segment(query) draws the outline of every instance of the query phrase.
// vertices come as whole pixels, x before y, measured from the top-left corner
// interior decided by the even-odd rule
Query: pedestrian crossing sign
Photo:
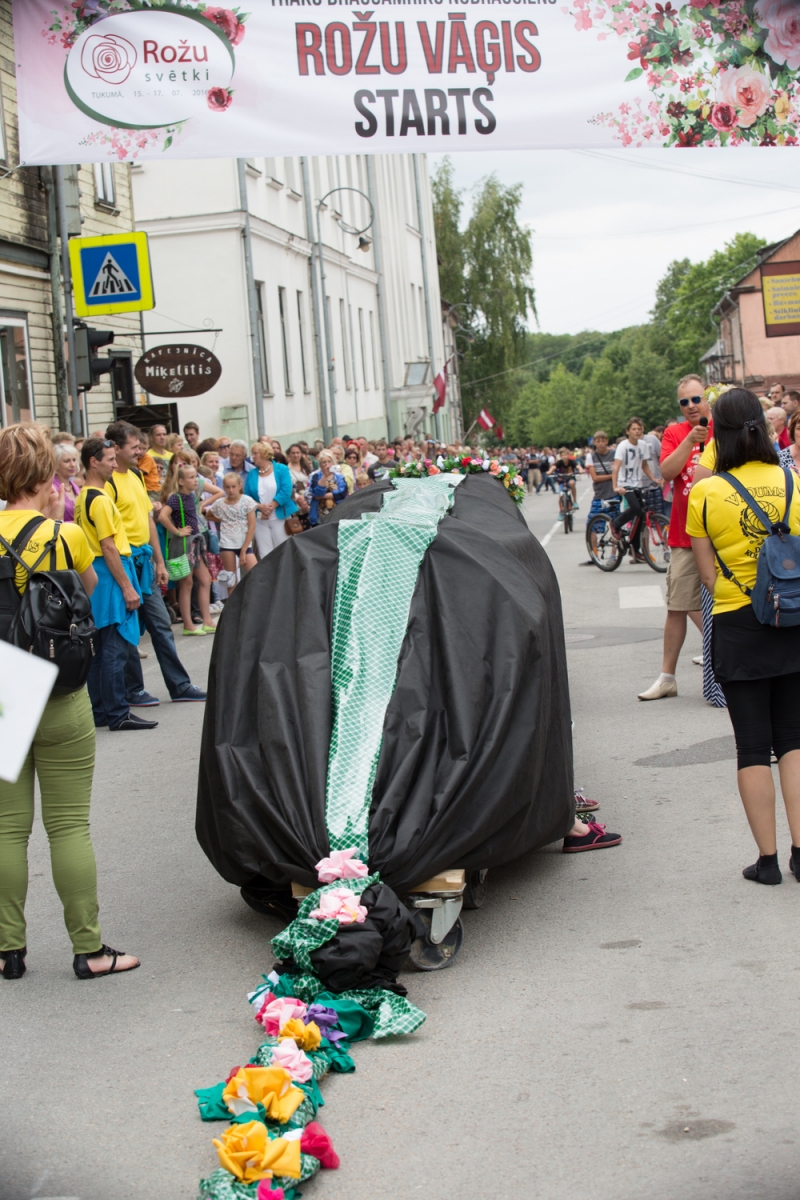
[[[147,234],[143,232],[131,232],[104,236],[70,239],[69,250],[74,292],[75,315],[85,317],[151,310],[155,304]]]

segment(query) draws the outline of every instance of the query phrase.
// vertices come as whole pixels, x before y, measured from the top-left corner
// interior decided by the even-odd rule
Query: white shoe
[[[704,663],[704,659],[702,654],[692,657],[692,661],[694,664],[702,667]]]
[[[137,646],[138,654],[140,659],[148,659],[148,652],[143,650]]]
[[[655,700],[670,697],[677,697],[678,693],[677,684],[676,680],[662,683],[659,679],[646,691],[638,695],[638,699],[644,701]]]

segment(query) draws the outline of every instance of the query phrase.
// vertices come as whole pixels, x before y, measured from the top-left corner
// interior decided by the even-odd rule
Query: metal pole
[[[377,279],[376,287],[385,399],[385,408],[387,424],[387,437],[390,442],[394,435],[391,405],[391,388],[387,350],[386,327],[383,296],[380,236],[373,157],[372,155],[366,155],[369,197],[373,207],[374,217],[373,221],[374,237],[373,249],[375,268]]]
[[[331,425],[332,437],[338,437],[338,430],[335,395],[335,384],[334,361],[332,353],[332,343],[330,325],[330,316],[326,284],[326,277],[321,236],[320,203],[317,207],[317,236],[318,256],[320,265],[322,300],[328,375],[328,390],[330,405]]]
[[[413,152],[412,157],[414,169],[418,221],[421,247],[421,258],[423,275],[429,356],[431,375],[431,383],[433,383],[434,359],[434,353],[433,332],[428,269],[428,257],[423,214],[419,161],[419,154]],[[439,412],[434,413],[435,429],[437,441],[441,441],[441,428]]]
[[[44,167],[43,171],[48,205],[48,245],[52,308],[53,344],[59,423],[59,428],[66,432],[70,422],[66,356],[64,346],[64,322],[61,287],[61,271],[58,250],[58,212],[54,173],[52,167]]]
[[[244,225],[243,234],[252,358],[256,422],[258,438],[265,433],[264,409],[263,404],[264,376],[258,326],[258,304],[254,273],[252,249],[252,240],[247,189],[245,160],[240,158],[237,163],[240,206],[244,215]]]
[[[69,256],[69,243],[67,217],[64,174],[63,166],[56,166],[55,171],[57,190],[57,201],[59,236],[61,243],[61,266],[63,279],[68,356],[68,374],[69,392],[72,399],[72,421],[73,433],[79,437],[82,432],[82,421],[77,379],[73,305],[73,289]],[[88,429],[84,432],[88,437]]]
[[[319,287],[316,264],[317,246],[313,237],[313,206],[311,192],[310,174],[307,157],[301,157],[301,165],[306,215],[307,238],[311,246],[310,272],[314,329],[318,379],[320,421],[326,446],[330,440],[325,381],[325,367],[321,328]]]

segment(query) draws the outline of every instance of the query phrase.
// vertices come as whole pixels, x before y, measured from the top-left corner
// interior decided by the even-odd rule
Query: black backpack
[[[0,639],[54,663],[60,669],[53,694],[62,694],[80,689],[85,684],[95,651],[94,640],[96,633],[90,601],[79,575],[73,568],[73,560],[66,541],[62,542],[68,569],[56,569],[56,550],[59,540],[61,522],[56,522],[54,534],[32,567],[19,554],[34,532],[47,519],[40,515],[27,523],[10,545],[0,536],[0,543],[7,553],[0,555]],[[27,572],[27,584],[22,595],[17,589],[15,576],[18,564]],[[36,570],[49,553],[50,557],[49,571]]]

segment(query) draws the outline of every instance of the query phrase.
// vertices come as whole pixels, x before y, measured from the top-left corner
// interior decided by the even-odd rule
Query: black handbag
[[[96,631],[90,601],[79,575],[73,568],[73,560],[67,544],[62,542],[68,569],[56,569],[56,550],[59,540],[61,522],[56,522],[54,534],[32,567],[18,553],[46,518],[38,516],[28,523],[11,544],[0,538],[7,554],[0,556],[0,638],[8,643],[53,663],[59,671],[53,694],[61,694],[78,690],[85,684],[95,652],[94,641]],[[21,567],[27,574],[26,586],[21,595],[16,586],[16,567]],[[50,557],[49,571],[36,570],[49,553]]]

